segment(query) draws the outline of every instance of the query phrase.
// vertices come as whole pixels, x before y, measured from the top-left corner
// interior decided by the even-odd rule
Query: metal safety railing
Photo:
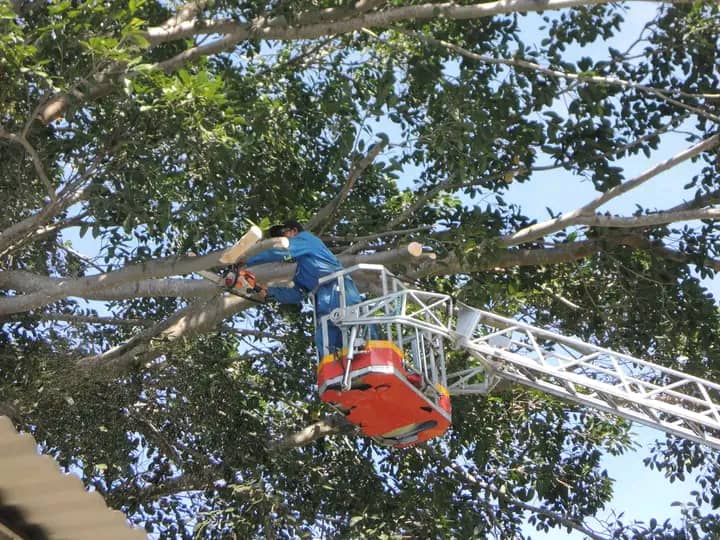
[[[319,286],[335,286],[340,296],[339,307],[329,314],[319,318],[316,323],[322,331],[324,354],[330,354],[328,346],[328,331],[331,324],[341,327],[343,338],[343,349],[347,351],[348,367],[359,348],[369,339],[377,339],[391,341],[403,351],[408,370],[422,375],[431,386],[438,384],[446,387],[445,350],[443,340],[451,337],[453,306],[451,296],[408,288],[382,265],[359,264],[320,279]],[[347,305],[345,290],[347,276],[360,277],[358,281],[374,281],[381,294],[352,305]]]

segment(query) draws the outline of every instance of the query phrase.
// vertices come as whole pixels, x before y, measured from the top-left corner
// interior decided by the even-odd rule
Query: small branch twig
[[[323,239],[334,242],[351,242],[370,241],[389,236],[402,236],[418,232],[422,232],[434,229],[433,224],[424,226],[406,229],[391,230],[364,236],[323,236]]]
[[[128,265],[118,270],[79,278],[57,280],[53,287],[23,295],[0,298],[0,313],[6,314],[32,310],[68,296],[86,297],[98,291],[153,278],[181,275],[218,266],[224,266],[223,256],[235,247],[220,250],[201,256],[166,257]],[[276,239],[270,239],[247,246],[243,246],[240,253],[233,253],[238,257],[250,256],[278,243]]]
[[[39,178],[43,184],[52,202],[57,201],[57,196],[53,187],[46,173],[41,159],[38,153],[26,138],[22,136],[7,132],[4,128],[0,126],[0,138],[3,138],[22,146],[31,158],[34,167]]]
[[[264,332],[257,330],[241,328],[235,328],[228,325],[224,325],[223,329],[234,334],[241,336],[249,336],[258,338],[263,339],[269,339],[279,341],[287,340],[289,336],[281,334],[280,335],[267,332]]]

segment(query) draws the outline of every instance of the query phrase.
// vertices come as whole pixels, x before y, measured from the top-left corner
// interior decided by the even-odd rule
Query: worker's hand
[[[264,302],[265,302],[267,298],[268,292],[267,288],[265,287],[260,286],[260,290],[256,293],[256,297],[259,301]]]

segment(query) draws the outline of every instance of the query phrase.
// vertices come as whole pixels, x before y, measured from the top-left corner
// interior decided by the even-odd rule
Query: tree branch
[[[380,142],[372,146],[367,155],[354,165],[347,177],[337,196],[328,204],[317,212],[307,225],[307,228],[314,231],[319,235],[328,227],[331,219],[346,199],[357,180],[368,166],[373,162],[385,146],[385,142]]]
[[[500,244],[507,246],[528,242],[577,224],[590,213],[611,200],[635,188],[661,173],[666,171],[695,156],[718,145],[720,141],[720,135],[715,134],[690,148],[663,162],[649,169],[638,176],[622,184],[610,189],[589,203],[575,210],[553,219],[524,228],[513,234],[501,237]]]
[[[35,214],[16,223],[0,233],[0,258],[7,256],[19,247],[27,242],[29,238],[37,234],[44,234],[44,225],[48,223],[59,214],[71,206],[87,198],[89,194],[89,186],[85,186],[72,194],[65,197],[59,197],[52,201],[41,210]]]
[[[636,216],[626,217],[596,214],[591,216],[583,216],[578,219],[576,224],[581,225],[597,227],[628,228],[638,228],[649,227],[683,221],[700,220],[715,220],[720,219],[720,208],[703,208],[680,211],[665,211]]]
[[[500,59],[474,53],[457,45],[414,32],[398,29],[400,33],[431,44],[451,50],[469,59],[489,64],[503,65],[530,70],[554,77],[580,82],[594,83],[609,86],[617,86],[637,90],[644,93],[653,95],[667,102],[711,120],[720,124],[720,117],[706,110],[686,104],[670,97],[671,93],[684,97],[710,99],[720,99],[720,94],[695,94],[679,91],[664,90],[624,80],[614,77],[607,77],[577,73],[564,72],[545,67],[534,63],[518,59]]]
[[[162,297],[182,297],[186,298],[205,297],[217,292],[220,287],[206,280],[176,279],[149,279],[105,289],[94,290],[85,294],[74,295],[89,300],[119,300],[131,298]],[[40,294],[44,291],[52,290],[66,280],[65,278],[54,278],[42,276],[25,271],[0,271],[0,289],[11,290],[28,294]]]
[[[76,360],[77,367],[87,372],[93,371],[106,372],[113,374],[121,373],[146,359],[150,359],[157,351],[171,343],[209,331],[223,320],[252,305],[250,301],[234,295],[221,295],[205,301],[193,303],[179,310],[170,317],[122,344],[100,354]]]
[[[352,434],[357,433],[358,428],[347,420],[345,417],[339,414],[332,414],[312,424],[297,432],[287,435],[280,439],[272,441],[267,445],[268,452],[273,453],[278,453],[308,445],[315,441],[328,435],[343,434]]]
[[[410,279],[418,279],[431,276],[459,274],[466,275],[491,270],[524,266],[546,266],[571,262],[589,257],[599,252],[607,250],[608,246],[624,246],[648,248],[650,244],[648,240],[636,234],[616,234],[568,243],[555,244],[551,247],[494,249],[490,248],[483,252],[482,245],[470,261],[461,260],[453,254],[449,254],[442,258],[425,264],[414,269],[410,269],[404,274]]]
[[[37,117],[43,124],[48,124],[60,118],[67,112],[71,105],[75,104],[79,105],[88,102],[96,100],[109,95],[115,87],[112,83],[105,82],[91,86],[87,92],[81,92],[76,88],[67,93],[59,94],[52,97],[38,110]]]
[[[37,235],[41,235],[45,233],[44,227],[60,214],[75,204],[87,199],[89,195],[91,184],[89,180],[97,171],[103,159],[113,149],[106,149],[106,151],[97,154],[92,163],[83,173],[72,179],[62,188],[54,199],[38,212],[0,232],[0,259],[10,254],[19,247],[25,244]]]
[[[144,36],[153,45],[200,35],[225,34],[225,38],[212,43],[210,47],[203,49],[198,47],[185,51],[187,60],[208,54],[206,51],[218,52],[234,45],[240,41],[251,39],[282,40],[316,39],[323,36],[345,34],[367,28],[385,28],[400,22],[440,19],[459,20],[477,19],[502,14],[554,10],[567,8],[611,3],[611,0],[547,0],[541,3],[531,0],[515,0],[511,2],[498,0],[493,2],[464,5],[459,5],[453,2],[433,3],[394,7],[370,12],[357,9],[355,17],[348,17],[347,12],[331,8],[301,13],[293,20],[292,27],[284,17],[269,18],[262,16],[248,23],[242,23],[229,19],[205,20],[190,20],[177,25],[170,31],[162,26],[149,28]],[[691,0],[668,0],[672,3],[686,3]],[[662,0],[645,0],[662,4]]]

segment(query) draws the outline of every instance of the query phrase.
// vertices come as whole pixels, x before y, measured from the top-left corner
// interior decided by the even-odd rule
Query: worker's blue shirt
[[[318,237],[306,231],[302,231],[289,240],[289,248],[274,248],[260,253],[246,260],[246,266],[253,266],[265,263],[278,262],[297,262],[293,288],[281,287],[268,287],[268,295],[282,303],[302,303],[303,293],[311,292],[315,290],[321,277],[342,270],[342,266],[332,253]],[[333,283],[329,283],[317,291],[317,311],[323,315],[338,306],[337,294],[332,291]],[[360,301],[359,294],[349,278],[345,281],[347,291],[346,298],[349,305]]]

